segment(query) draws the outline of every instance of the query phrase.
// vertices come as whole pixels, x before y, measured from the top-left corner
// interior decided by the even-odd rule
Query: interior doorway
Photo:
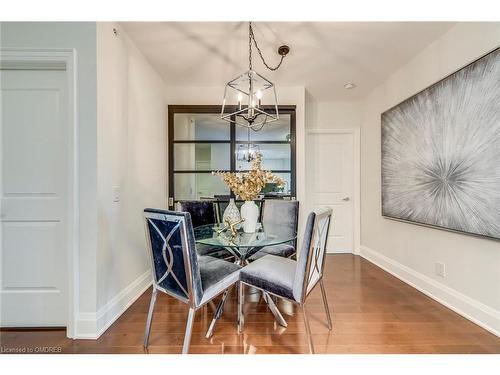
[[[75,298],[77,286],[75,282],[78,238],[77,159],[76,155],[77,129],[75,101],[75,60],[74,51],[51,50],[41,51],[2,49],[0,56],[1,146],[1,182],[0,186],[1,230],[0,327],[67,327],[67,337],[74,337]]]
[[[359,167],[359,129],[333,129],[323,130],[319,129],[307,131],[306,150],[306,182],[308,210],[312,210],[320,206],[332,207],[333,213],[327,246],[327,253],[357,253],[359,246]]]

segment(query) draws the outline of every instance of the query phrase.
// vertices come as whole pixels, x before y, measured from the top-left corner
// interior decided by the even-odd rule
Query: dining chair
[[[299,305],[302,311],[310,352],[314,354],[314,349],[306,307],[306,300],[308,295],[319,282],[323,300],[329,330],[333,329],[327,299],[323,282],[323,277],[326,246],[331,218],[332,210],[328,208],[322,208],[310,213],[307,220],[302,247],[297,261],[287,258],[271,255],[267,255],[251,263],[240,271],[240,284],[238,296],[238,332],[242,332],[244,323],[243,304],[244,304],[243,283],[266,292],[279,298],[283,298]]]
[[[177,202],[177,211],[188,212],[190,213],[193,227],[209,224],[213,224],[217,223],[216,209],[213,201],[209,200],[182,200]]]
[[[285,237],[290,238],[297,237],[299,208],[299,201],[293,200],[265,199],[262,205],[262,210],[261,221],[264,229],[267,235],[275,235],[279,237]],[[249,258],[250,263],[264,256],[269,254],[288,258],[293,257],[296,253],[296,239],[291,243],[286,243],[270,246],[266,246]]]
[[[152,265],[153,283],[153,290],[146,325],[144,341],[144,348],[148,345],[154,308],[158,291],[162,292],[185,303],[189,306],[189,310],[182,352],[183,354],[188,352],[195,313],[200,308],[222,293],[227,294],[230,287],[238,282],[240,267],[234,263],[208,256],[200,256],[196,253],[195,242],[191,217],[189,213],[146,208],[144,214],[147,243]],[[219,315],[223,312],[217,311]]]
[[[185,200],[177,202],[177,211],[185,212],[189,212],[191,216],[191,220],[194,227],[210,224],[214,224],[218,223],[216,202],[209,200]],[[224,248],[198,244],[196,246],[199,255],[209,255],[213,257],[229,260],[234,258],[230,252]]]

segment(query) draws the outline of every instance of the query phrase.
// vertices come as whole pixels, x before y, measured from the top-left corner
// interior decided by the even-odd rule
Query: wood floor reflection
[[[333,331],[328,331],[319,285],[308,298],[311,329],[315,347],[317,353],[500,353],[500,339],[436,302],[360,257],[347,255],[328,255],[325,270],[325,285],[332,313]],[[98,340],[72,340],[65,338],[65,331],[0,331],[0,344],[5,354],[5,349],[51,347],[60,347],[62,353],[180,353],[187,315],[187,306],[161,293],[157,301],[148,350],[142,347],[145,323],[151,291],[147,290]],[[245,307],[246,324],[244,332],[238,336],[236,329],[236,294],[232,291],[223,315],[216,327],[214,335],[210,340],[204,337],[213,312],[209,306],[197,312],[189,353],[234,354],[299,353],[308,353],[307,340],[302,318],[297,308],[288,302],[280,301],[278,305],[288,323],[287,329],[277,325],[263,300],[257,294],[247,295]]]

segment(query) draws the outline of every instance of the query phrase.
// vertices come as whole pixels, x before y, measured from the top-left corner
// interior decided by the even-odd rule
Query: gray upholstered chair
[[[243,283],[255,287],[277,297],[286,299],[301,306],[307,334],[310,352],[314,354],[314,350],[306,308],[306,298],[314,287],[319,283],[320,285],[329,328],[332,329],[332,324],[322,277],[324,268],[326,245],[332,212],[332,210],[323,208],[309,214],[305,230],[301,252],[297,261],[272,255],[267,255],[257,260],[240,270],[240,281],[238,311],[238,332],[242,331],[244,322],[243,309]]]
[[[213,224],[217,222],[216,209],[213,201],[209,200],[184,200],[177,202],[177,210],[184,212],[189,212],[191,216],[191,220],[193,227],[209,224]]]
[[[191,220],[194,227],[211,224],[215,224],[218,222],[217,217],[217,208],[215,202],[208,200],[186,200],[177,202],[177,210],[183,212],[189,212],[191,216]],[[207,255],[222,259],[232,259],[233,255],[227,250],[223,248],[199,244],[196,246],[198,254],[203,255]]]
[[[272,199],[267,199],[263,201],[262,210],[262,216],[261,221],[266,234],[292,238],[297,236],[299,208],[299,201],[292,201]],[[296,253],[296,241],[265,247],[249,258],[250,262],[254,261],[264,256],[269,254],[288,258],[293,257]]]
[[[227,293],[228,289],[239,280],[239,266],[233,263],[207,256],[200,256],[196,253],[195,242],[190,214],[181,212],[152,209],[145,209],[144,214],[147,242],[152,264],[153,282],[153,289],[146,326],[144,342],[144,347],[148,346],[149,337],[154,308],[158,291],[163,292],[189,305],[189,311],[182,353],[188,353],[195,312],[201,307],[223,292]]]

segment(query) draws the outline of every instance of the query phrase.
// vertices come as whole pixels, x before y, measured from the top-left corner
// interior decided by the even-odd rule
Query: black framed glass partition
[[[248,148],[248,133],[246,129],[220,119],[221,106],[209,105],[169,105],[168,110],[168,150],[169,206],[172,207],[177,200],[195,200],[231,196],[231,192],[218,177],[211,174],[212,170],[233,171],[247,171],[251,164],[239,156],[242,150]],[[296,193],[295,182],[295,106],[279,106],[280,119],[264,126],[259,132],[250,131],[250,142],[263,156],[263,168],[271,170],[286,181],[283,189],[268,183],[262,193],[267,197],[293,199]]]

